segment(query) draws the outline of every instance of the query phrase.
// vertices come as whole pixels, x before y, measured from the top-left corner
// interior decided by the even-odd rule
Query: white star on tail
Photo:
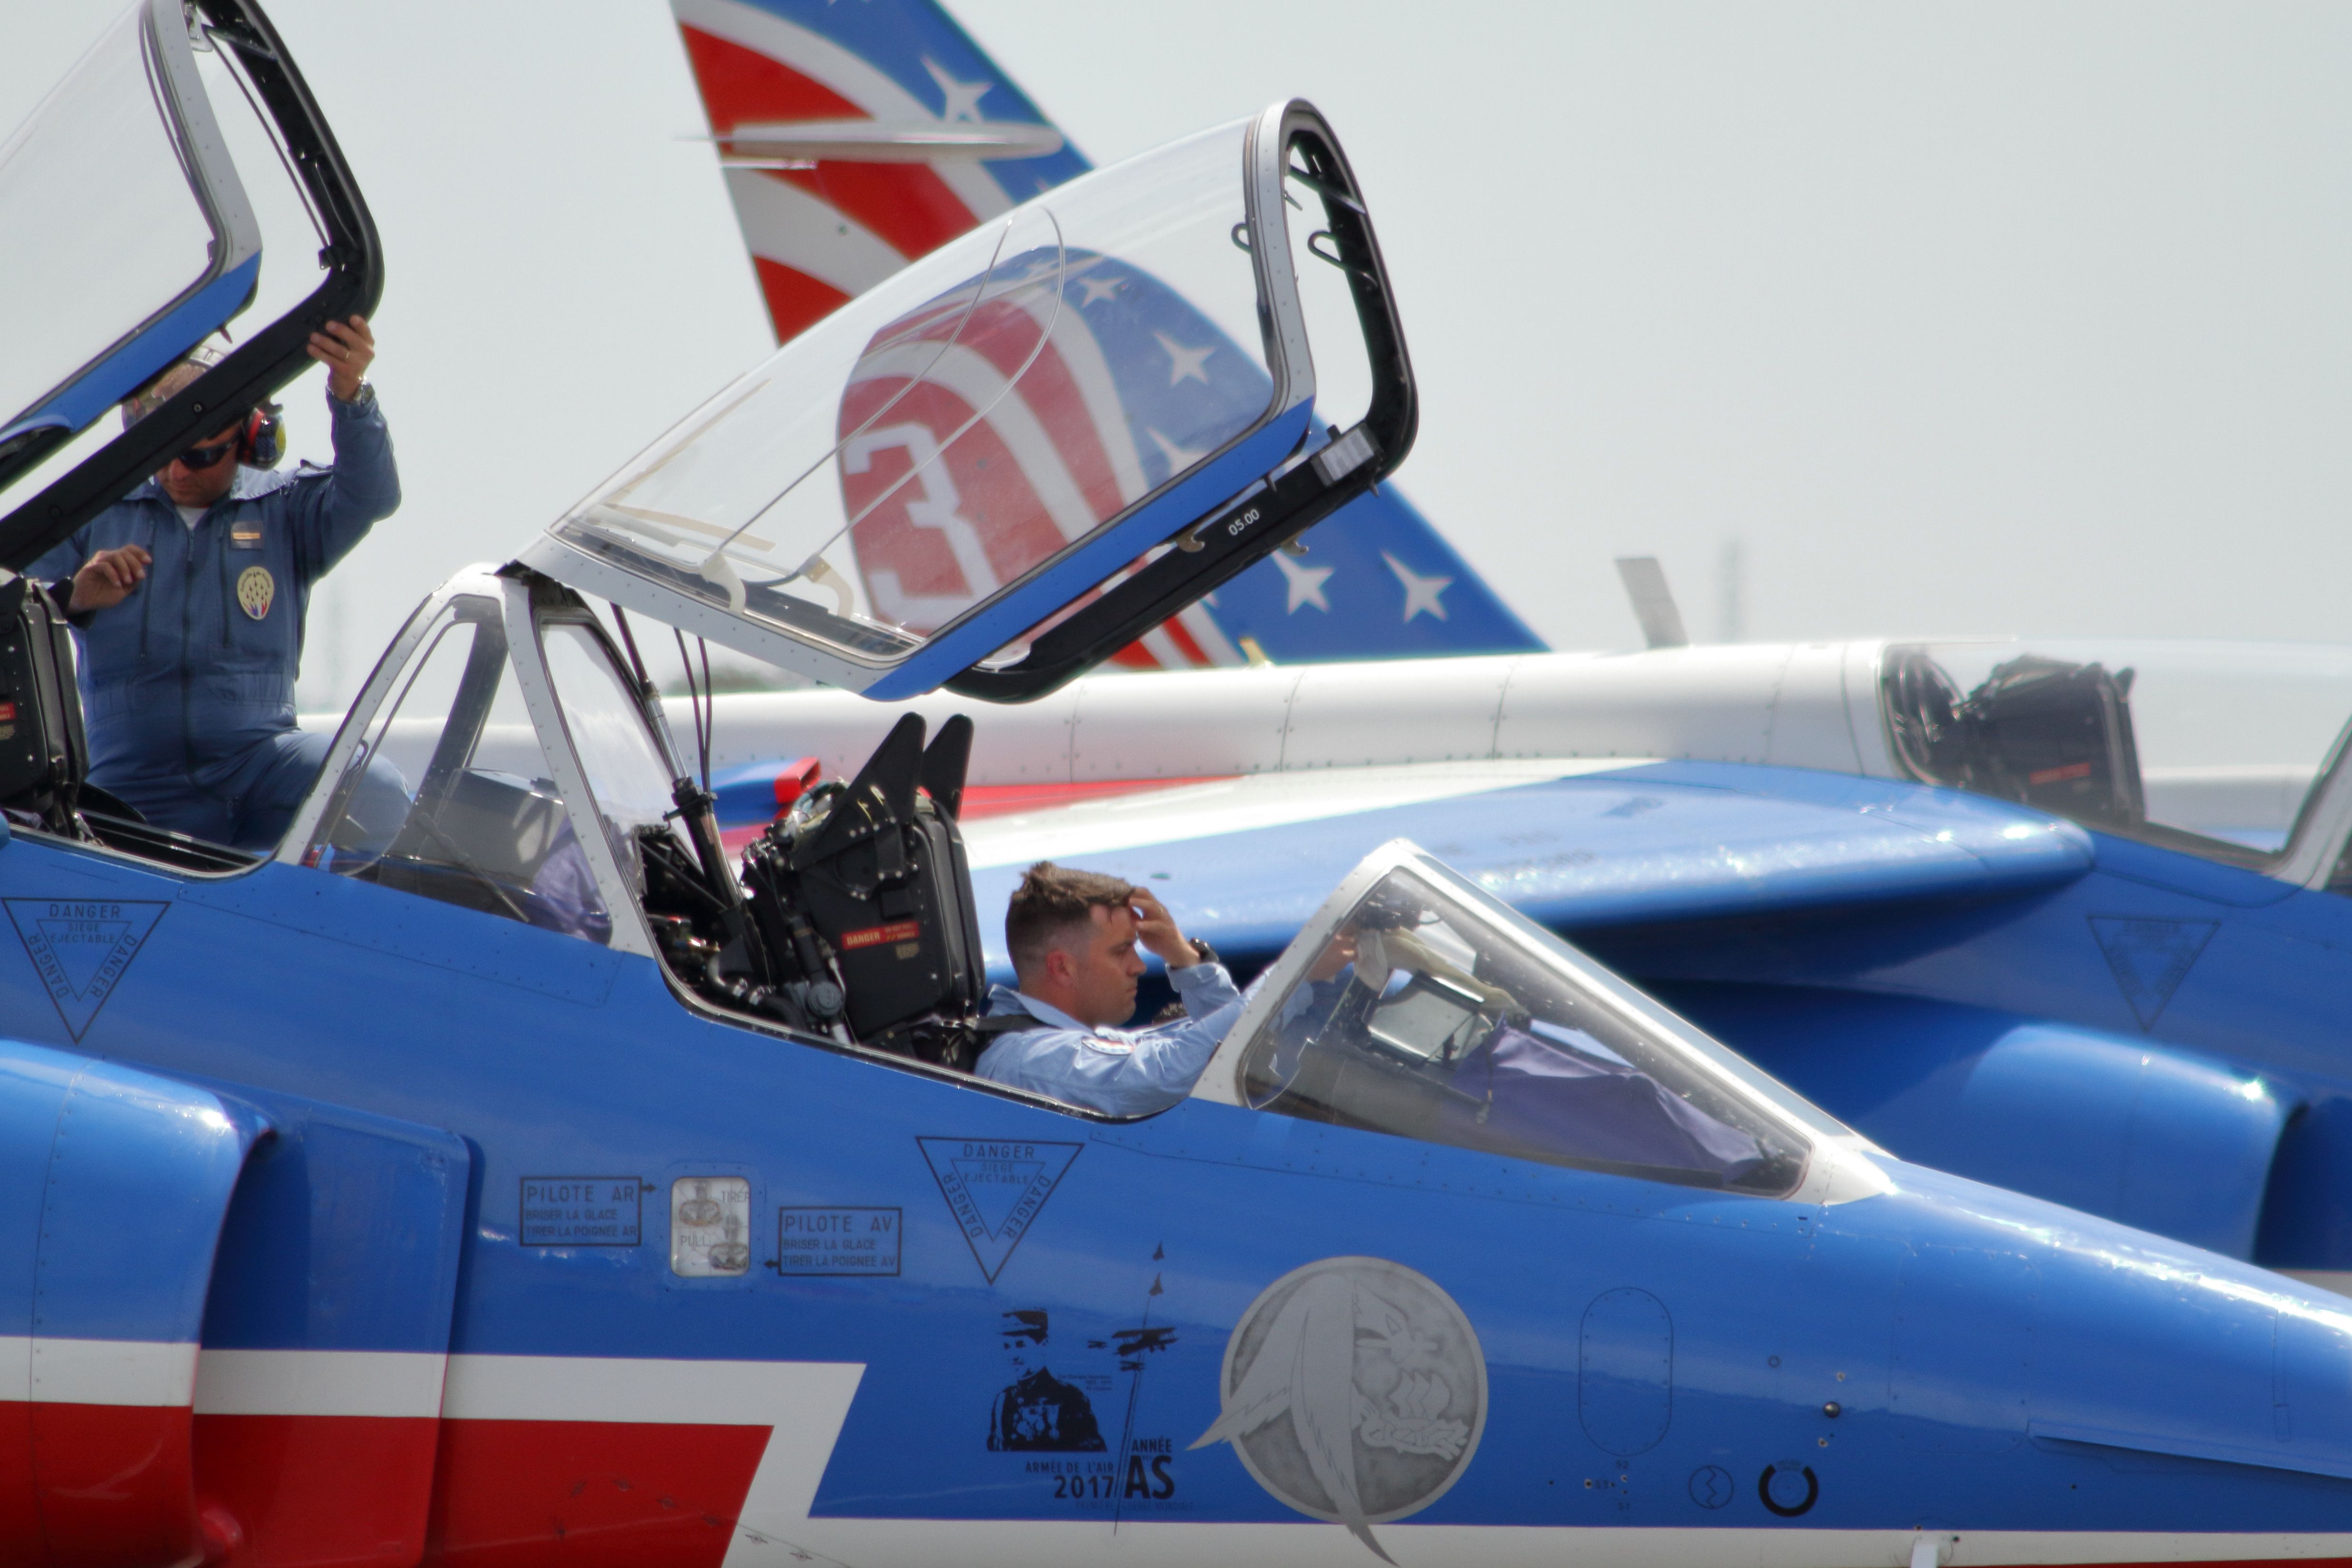
[[[1181,346],[1163,332],[1155,331],[1153,335],[1159,343],[1169,355],[1171,362],[1170,386],[1174,387],[1188,379],[1195,380],[1206,386],[1210,382],[1204,368],[1205,360],[1214,351],[1214,346],[1195,349]]]
[[[1308,604],[1328,613],[1329,607],[1323,586],[1336,569],[1328,567],[1312,567],[1302,564],[1284,550],[1276,550],[1270,558],[1285,578],[1287,590],[1286,613],[1294,613],[1304,604]]]
[[[1425,612],[1442,622],[1448,618],[1440,596],[1451,584],[1453,578],[1443,576],[1420,577],[1413,573],[1391,554],[1384,550],[1381,558],[1399,580],[1406,597],[1402,620],[1408,622],[1416,615]]]
[[[1168,464],[1169,473],[1171,477],[1188,468],[1205,455],[1205,449],[1192,449],[1181,446],[1166,437],[1154,428],[1146,427],[1146,434],[1157,446]]]
[[[994,84],[988,81],[969,83],[959,81],[927,57],[921,61],[925,68],[940,89],[943,95],[942,121],[980,122],[979,100]]]
[[[1076,279],[1083,292],[1082,308],[1115,298],[1123,279],[1117,277],[1099,277],[1086,276]]]

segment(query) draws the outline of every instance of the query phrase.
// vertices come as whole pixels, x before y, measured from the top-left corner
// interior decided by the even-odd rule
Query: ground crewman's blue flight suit
[[[114,607],[77,617],[79,681],[91,756],[89,780],[134,806],[151,822],[216,842],[261,851],[276,845],[320,765],[331,737],[296,730],[294,697],[310,588],[399,505],[399,486],[387,428],[371,390],[352,404],[329,396],[335,465],[285,473],[240,467],[230,491],[191,528],[152,478],[31,565],[26,575],[61,586],[97,551],[137,543],[153,557],[147,577]]]

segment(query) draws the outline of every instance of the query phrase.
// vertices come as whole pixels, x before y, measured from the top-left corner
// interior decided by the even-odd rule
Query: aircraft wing
[[[2080,827],[2008,803],[1896,782],[1735,764],[1538,758],[1252,775],[976,820],[965,829],[992,969],[1005,969],[1001,931],[991,928],[1027,863],[1047,858],[1124,876],[1160,894],[1184,928],[1248,967],[1286,944],[1333,883],[1373,844],[1402,836],[1423,845],[1533,918],[1564,932],[1870,904],[1980,897],[2054,886],[2084,875],[2093,863],[2091,839]]]

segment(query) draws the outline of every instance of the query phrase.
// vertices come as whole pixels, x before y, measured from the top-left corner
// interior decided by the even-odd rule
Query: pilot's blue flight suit
[[[1168,976],[1189,1016],[1181,1020],[1136,1030],[1085,1026],[1060,1009],[1002,985],[992,988],[990,1015],[1025,1014],[1038,1021],[1039,1028],[1004,1033],[983,1051],[974,1068],[978,1076],[1113,1115],[1139,1115],[1167,1108],[1184,1099],[1244,1007],[1244,998],[1221,963],[1204,961],[1170,971]]]
[[[328,396],[336,464],[286,473],[240,467],[229,492],[191,528],[152,478],[31,565],[26,575],[62,584],[96,551],[137,543],[153,557],[147,577],[119,605],[75,618],[79,684],[91,757],[89,780],[134,806],[151,822],[213,841],[257,851],[275,846],[323,760],[331,737],[296,729],[294,695],[310,588],[397,507],[401,496],[387,428],[372,392],[350,404]]]

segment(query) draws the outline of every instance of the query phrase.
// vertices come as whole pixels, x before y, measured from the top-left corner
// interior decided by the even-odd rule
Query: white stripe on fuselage
[[[1650,765],[1654,758],[1496,759],[1256,774],[977,820],[962,829],[971,866],[977,869],[1209,837],[1479,794],[1528,784]]]
[[[118,1406],[186,1405],[210,1414],[430,1416],[433,1386],[445,1419],[764,1427],[770,1430],[724,1568],[808,1568],[810,1559],[875,1568],[954,1561],[965,1568],[1097,1568],[1113,1550],[1126,1568],[1189,1568],[1204,1560],[1280,1561],[1289,1568],[1371,1568],[1376,1560],[1343,1528],[1307,1521],[1239,1523],[1109,1521],[811,1518],[810,1511],[865,1369],[860,1364],[459,1355],[425,1354],[324,1351],[206,1351],[189,1343],[0,1337],[0,1399]],[[1873,1568],[1908,1562],[1918,1532],[1902,1530],[1830,1531],[1773,1526],[1591,1528],[1406,1523],[1374,1525],[1382,1547],[1397,1563],[1460,1564],[1464,1568],[1549,1568],[1567,1561],[1594,1568]],[[2352,1534],[1966,1531],[1958,1560],[1979,1564],[2219,1563],[2264,1559],[2352,1557]]]
[[[375,1352],[205,1349],[198,1361],[194,1388],[194,1409],[201,1415],[283,1416],[434,1418],[441,1413],[446,1357],[438,1354]]]
[[[769,1532],[795,1530],[804,1522],[863,1373],[863,1364],[609,1359],[460,1354],[450,1357],[442,1411],[446,1419],[770,1427],[771,1432],[743,1504],[728,1568],[765,1549]]]
[[[194,1343],[0,1336],[0,1400],[122,1406],[166,1406],[189,1405],[199,1349]]]

